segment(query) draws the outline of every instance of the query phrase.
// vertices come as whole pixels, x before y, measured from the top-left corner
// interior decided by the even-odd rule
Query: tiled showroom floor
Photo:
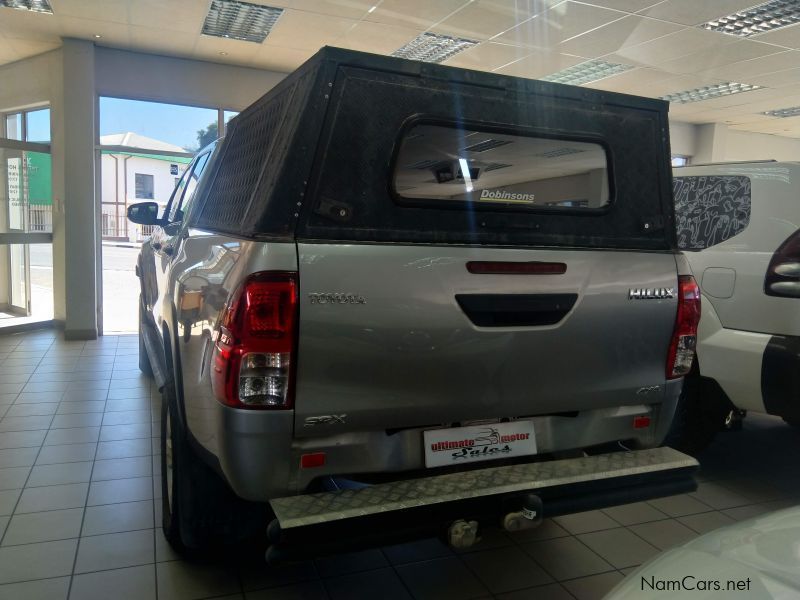
[[[0,590],[0,599],[168,599],[233,598],[264,599],[371,598],[465,599],[472,598],[536,599],[597,598],[638,564],[666,548],[721,525],[793,503],[800,493],[799,433],[773,418],[748,417],[744,431],[723,433],[704,457],[700,488],[697,493],[554,519],[536,530],[512,537],[498,531],[485,531],[483,542],[471,552],[455,554],[435,540],[336,557],[274,569],[236,555],[227,564],[195,565],[179,560],[166,544],[159,529],[158,429],[159,395],[137,369],[137,337],[105,337],[95,342],[64,343],[54,331],[0,337]]]

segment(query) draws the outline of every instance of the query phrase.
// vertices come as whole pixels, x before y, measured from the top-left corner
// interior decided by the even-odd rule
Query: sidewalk
[[[115,241],[103,240],[102,243],[103,246],[113,247],[134,248],[140,248],[143,242],[133,242]]]

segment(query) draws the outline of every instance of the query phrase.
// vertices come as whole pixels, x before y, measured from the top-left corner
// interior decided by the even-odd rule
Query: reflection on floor
[[[557,518],[532,531],[516,536],[487,529],[480,544],[468,552],[454,552],[434,539],[273,568],[265,567],[257,557],[232,556],[228,563],[192,564],[174,555],[161,534],[158,440],[159,392],[137,371],[137,338],[133,336],[106,337],[94,342],[64,342],[52,331],[0,337],[0,598],[96,599],[119,598],[188,600],[215,597],[234,599],[414,598],[597,599],[637,565],[662,550],[717,527],[792,504],[800,497],[800,463],[796,459],[800,433],[777,419],[754,415],[745,420],[744,431],[724,433],[703,457],[700,487],[696,493]]]

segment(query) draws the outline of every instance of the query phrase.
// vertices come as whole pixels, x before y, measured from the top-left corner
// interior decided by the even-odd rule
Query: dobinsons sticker
[[[503,423],[493,423],[456,428],[429,430],[423,433],[426,467],[433,467],[453,465],[535,454],[537,450],[533,423],[528,420]]]
[[[534,203],[535,199],[535,195],[530,193],[522,193],[510,192],[503,190],[491,190],[485,189],[481,191],[480,200],[498,200],[525,203]]]

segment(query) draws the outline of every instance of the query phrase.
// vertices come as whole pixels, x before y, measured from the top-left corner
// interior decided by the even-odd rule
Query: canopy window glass
[[[610,203],[607,156],[603,147],[595,143],[457,128],[453,126],[419,124],[407,131],[402,140],[393,175],[393,187],[398,197],[412,200],[492,205],[536,209],[599,209]]]

